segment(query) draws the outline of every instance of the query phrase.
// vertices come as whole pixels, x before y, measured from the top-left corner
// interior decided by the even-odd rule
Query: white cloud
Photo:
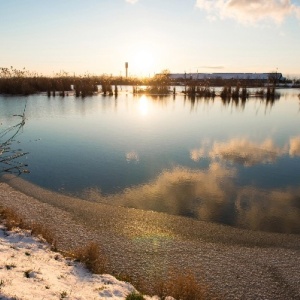
[[[209,13],[209,20],[213,17],[217,17],[222,19],[227,18],[234,19],[242,23],[247,24],[251,24],[263,21],[267,21],[270,20],[276,23],[281,23],[287,17],[291,15],[295,15],[300,17],[300,5],[293,4],[291,0],[222,0],[197,0],[196,7],[206,11]]]
[[[300,19],[300,7],[295,7],[294,9],[296,14],[299,19]]]
[[[138,0],[127,0],[125,1],[131,4],[134,4],[138,2]]]

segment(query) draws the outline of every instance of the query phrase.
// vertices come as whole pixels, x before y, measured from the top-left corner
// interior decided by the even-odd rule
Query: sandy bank
[[[296,235],[275,234],[242,230],[220,225],[198,221],[186,218],[159,213],[113,206],[90,202],[53,193],[42,189],[17,178],[0,183],[0,205],[14,209],[25,218],[46,224],[55,234],[59,248],[66,249],[76,245],[81,245],[91,240],[98,241],[109,255],[113,269],[120,271],[128,271],[137,277],[150,277],[165,270],[169,267],[175,266],[186,267],[195,271],[198,276],[203,276],[216,292],[220,293],[227,299],[300,299],[300,237]]]

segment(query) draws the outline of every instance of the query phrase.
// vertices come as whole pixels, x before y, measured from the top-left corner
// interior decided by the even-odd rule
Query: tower
[[[128,76],[128,62],[125,62],[125,67],[126,75],[126,79]]]

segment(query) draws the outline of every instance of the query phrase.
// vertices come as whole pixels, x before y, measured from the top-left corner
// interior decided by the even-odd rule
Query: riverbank
[[[57,194],[44,190],[18,178],[9,178],[0,183],[0,205],[12,209],[21,215],[24,219],[44,224],[54,233],[58,249],[66,250],[84,245],[91,241],[99,243],[110,259],[110,268],[115,272],[130,273],[134,279],[145,278],[151,283],[151,278],[164,273],[171,268],[177,268],[183,270],[192,270],[198,278],[210,286],[212,292],[226,299],[300,299],[300,237],[296,235],[276,234],[243,230],[166,214],[119,207],[90,202]]]

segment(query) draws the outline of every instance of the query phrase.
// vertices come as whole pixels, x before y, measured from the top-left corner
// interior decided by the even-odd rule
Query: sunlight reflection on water
[[[24,178],[46,188],[76,194],[90,201],[98,201],[111,204],[163,212],[250,229],[294,233],[300,233],[300,134],[299,103],[297,93],[292,90],[281,90],[281,98],[271,102],[254,98],[244,101],[223,101],[219,98],[211,99],[189,99],[180,94],[166,97],[132,96],[125,87],[118,98],[98,96],[82,99],[71,96],[63,98],[38,95],[27,97],[26,124],[17,141],[28,154],[25,161],[31,172]],[[8,126],[12,121],[11,116],[24,108],[24,97],[10,97],[0,96],[0,114],[2,126]]]

